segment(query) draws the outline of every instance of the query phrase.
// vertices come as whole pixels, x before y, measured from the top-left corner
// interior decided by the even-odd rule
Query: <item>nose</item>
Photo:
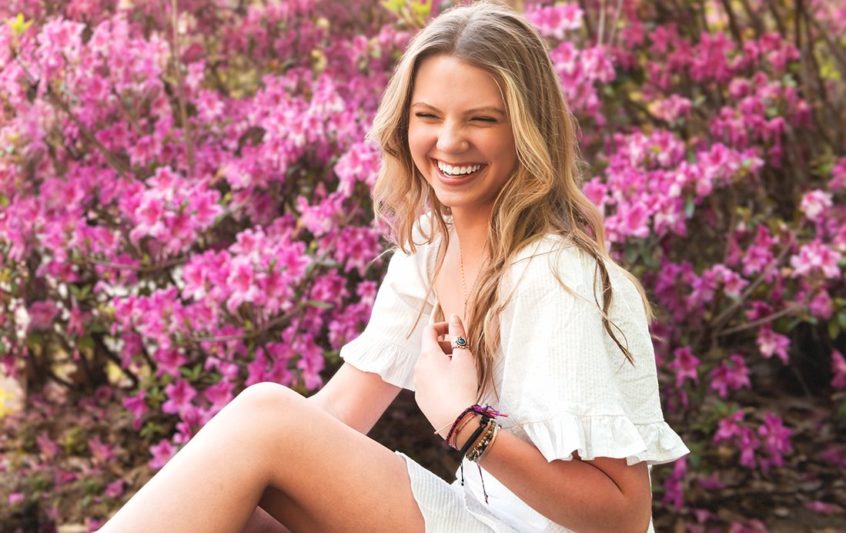
[[[467,150],[469,146],[469,142],[466,137],[461,124],[454,122],[444,122],[439,132],[436,146],[439,151],[447,153],[461,152]]]

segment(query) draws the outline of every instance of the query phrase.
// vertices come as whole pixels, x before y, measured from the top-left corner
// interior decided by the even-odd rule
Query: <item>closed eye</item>
[[[497,121],[495,118],[489,117],[474,117],[473,120],[487,122],[491,123],[495,123]]]
[[[429,113],[425,113],[419,112],[415,114],[416,117],[423,118],[436,118],[435,115]]]

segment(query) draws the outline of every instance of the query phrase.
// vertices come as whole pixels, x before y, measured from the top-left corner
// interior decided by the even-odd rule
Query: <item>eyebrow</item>
[[[469,110],[464,113],[469,114],[484,112],[490,112],[497,113],[504,116],[505,112],[501,108],[494,106],[485,106],[481,107],[475,108]],[[416,102],[411,105],[412,108],[417,107],[427,107],[437,111],[441,111],[436,107],[424,102]]]

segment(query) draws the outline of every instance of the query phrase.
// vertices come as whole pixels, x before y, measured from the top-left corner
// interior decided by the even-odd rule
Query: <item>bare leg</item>
[[[291,533],[289,529],[275,519],[261,507],[257,507],[244,528],[242,533]]]
[[[413,497],[404,460],[391,451],[334,418],[296,393],[280,385],[263,383],[248,388],[216,416],[103,527],[104,532],[161,531],[184,532],[237,532],[244,528],[266,491],[273,491],[273,507],[267,509],[276,519],[294,531],[424,531],[423,518]]]

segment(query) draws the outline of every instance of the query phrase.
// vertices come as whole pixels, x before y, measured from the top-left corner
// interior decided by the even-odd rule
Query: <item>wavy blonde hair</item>
[[[523,17],[506,6],[490,2],[482,2],[450,9],[433,20],[413,38],[388,85],[368,136],[381,146],[383,160],[373,191],[375,216],[388,225],[392,242],[406,253],[415,253],[414,228],[421,214],[431,210],[433,222],[424,237],[429,244],[437,235],[442,237],[433,278],[429,280],[428,295],[434,290],[434,280],[443,263],[449,240],[448,222],[444,218],[450,210],[439,202],[429,184],[414,164],[408,144],[409,107],[417,69],[425,59],[445,53],[491,73],[500,86],[515,139],[518,165],[494,201],[487,243],[489,257],[468,300],[466,320],[468,339],[477,360],[480,399],[492,381],[493,359],[499,347],[499,317],[506,304],[500,294],[501,281],[513,257],[522,248],[550,233],[564,236],[596,260],[595,276],[601,283],[602,302],[597,301],[604,328],[631,364],[633,359],[625,343],[620,342],[617,333],[623,334],[607,317],[614,296],[606,263],[614,263],[606,251],[602,216],[597,208],[581,191],[576,122],[567,105],[543,39]],[[640,293],[648,317],[652,314],[640,283],[626,271]]]

